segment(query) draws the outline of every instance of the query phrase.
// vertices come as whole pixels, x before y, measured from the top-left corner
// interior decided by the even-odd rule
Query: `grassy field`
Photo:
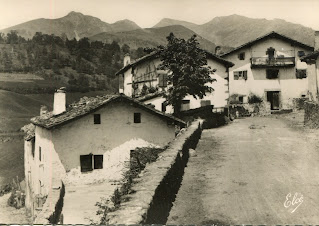
[[[31,94],[25,95],[3,90],[0,89],[0,186],[10,182],[17,176],[22,179],[24,176],[24,166],[23,162],[24,156],[23,157],[24,149],[23,134],[19,131],[21,127],[29,123],[32,117],[39,115],[41,105],[46,105],[51,111],[53,104],[53,94]],[[94,91],[96,92],[82,93],[67,93],[67,104],[71,103],[78,100],[84,96],[90,96],[103,95],[108,94],[104,91]]]

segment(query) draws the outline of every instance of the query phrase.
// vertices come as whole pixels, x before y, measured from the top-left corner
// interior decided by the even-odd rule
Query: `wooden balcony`
[[[258,68],[277,67],[294,67],[295,65],[295,57],[279,57],[275,58],[263,57],[252,57],[251,60],[251,67],[254,68]]]

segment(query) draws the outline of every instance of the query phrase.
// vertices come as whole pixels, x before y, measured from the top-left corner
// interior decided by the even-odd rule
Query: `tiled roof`
[[[226,56],[243,48],[246,47],[252,46],[254,44],[260,41],[270,37],[272,38],[276,38],[281,39],[294,44],[310,50],[313,50],[313,47],[310,46],[295,40],[288,37],[280,34],[274,31],[271,32],[258,38],[248,42],[226,53],[221,55],[221,57],[222,57]]]
[[[158,53],[157,52],[153,52],[140,58],[129,64],[125,66],[116,73],[116,75],[122,74],[130,68],[137,65],[138,64],[142,63],[148,60],[153,59],[158,57]],[[205,53],[207,54],[208,58],[215,60],[223,64],[227,67],[231,67],[234,65],[233,63],[222,58],[208,51],[204,50]]]
[[[31,123],[30,123],[26,125],[21,128],[21,132],[22,130],[25,134],[24,139],[28,141],[35,137],[35,126]]]
[[[154,98],[163,96],[165,93],[164,91],[159,91],[161,92],[150,93],[148,94],[137,98],[137,100],[142,102],[145,101],[149,100]]]
[[[36,125],[47,129],[51,129],[69,122],[93,112],[106,105],[112,102],[117,101],[126,101],[135,104],[135,106],[139,107],[147,111],[165,119],[177,122],[178,124],[185,125],[185,122],[171,115],[161,112],[138,101],[124,95],[120,94],[121,95],[109,95],[93,97],[87,98],[89,97],[84,97],[79,100],[81,101],[71,104],[66,110],[66,111],[58,115],[55,115],[51,112],[44,114],[45,115],[35,117],[31,119],[31,122]]]

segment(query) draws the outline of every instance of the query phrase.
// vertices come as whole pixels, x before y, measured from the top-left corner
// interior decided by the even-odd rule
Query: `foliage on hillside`
[[[51,92],[58,86],[66,86],[71,91],[105,90],[117,91],[118,83],[114,73],[122,67],[123,55],[130,52],[133,58],[141,57],[144,53],[142,48],[131,51],[129,46],[124,43],[121,47],[115,40],[110,44],[106,44],[100,41],[96,41],[90,42],[88,38],[83,38],[78,41],[74,39],[69,40],[65,37],[64,39],[58,36],[44,34],[37,32],[32,39],[27,40],[19,36],[14,30],[6,35],[0,34],[0,72],[11,73],[29,73],[36,74],[49,81],[49,85],[33,90],[35,92]],[[10,91],[12,88],[5,87]]]

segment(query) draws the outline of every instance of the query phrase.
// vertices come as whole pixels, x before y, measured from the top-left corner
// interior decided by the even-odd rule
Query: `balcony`
[[[251,60],[251,67],[253,68],[257,68],[276,67],[294,67],[295,65],[295,57],[278,57],[274,58],[264,57],[252,57]]]

